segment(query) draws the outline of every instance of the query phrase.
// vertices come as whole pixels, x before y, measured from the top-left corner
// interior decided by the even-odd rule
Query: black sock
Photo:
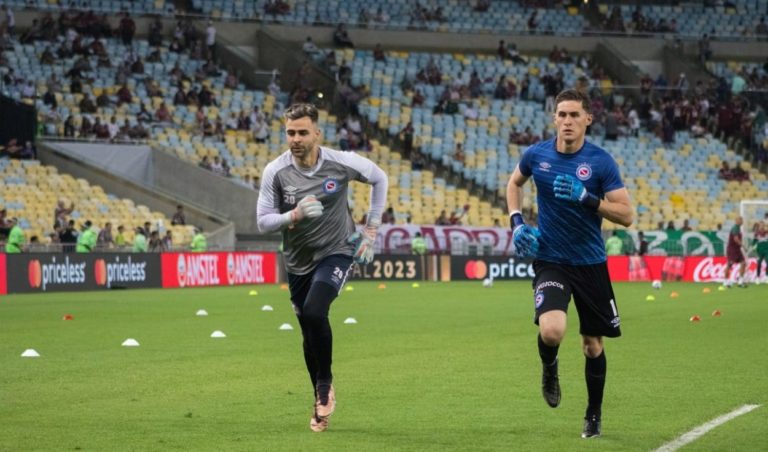
[[[600,417],[607,369],[607,364],[604,350],[598,357],[594,358],[586,357],[585,368],[585,377],[588,394],[588,399],[587,416],[595,415]]]
[[[328,317],[329,309],[332,302],[338,294],[335,288],[329,284],[320,282],[312,283],[302,310],[302,317],[307,330],[308,341],[312,354],[315,358],[317,365],[315,383],[326,381],[330,382],[332,378],[331,366],[332,362],[332,333]]]
[[[317,386],[317,373],[318,367],[317,360],[312,351],[309,341],[309,334],[308,329],[301,315],[297,315],[298,320],[300,325],[303,337],[303,349],[306,366],[311,380],[313,390],[315,390]]]
[[[548,366],[554,364],[557,358],[557,354],[559,349],[559,345],[551,346],[545,344],[540,334],[538,336],[538,347],[539,353],[542,363]]]

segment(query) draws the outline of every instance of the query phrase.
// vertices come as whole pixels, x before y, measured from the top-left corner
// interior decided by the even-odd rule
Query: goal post
[[[762,221],[768,220],[768,199],[764,199],[762,200],[744,200],[740,201],[740,208],[739,213],[743,220],[743,228],[742,232],[743,236],[743,242],[747,250],[751,249],[755,234],[755,225]]]

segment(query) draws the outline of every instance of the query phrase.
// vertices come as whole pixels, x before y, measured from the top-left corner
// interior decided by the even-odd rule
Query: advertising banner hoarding
[[[160,255],[155,253],[94,253],[90,254],[70,253],[34,253],[6,255],[7,292],[14,293],[94,290],[116,288],[160,288]]]
[[[358,280],[395,280],[418,281],[424,279],[424,265],[425,258],[422,256],[415,256],[382,255],[375,256],[373,261],[367,265],[355,265],[349,279]]]
[[[0,253],[0,295],[7,293],[6,266],[6,259],[5,254]]]
[[[264,252],[208,252],[204,253],[162,253],[162,288],[183,287],[225,286],[247,284],[268,284],[277,282],[276,261],[276,253]]]

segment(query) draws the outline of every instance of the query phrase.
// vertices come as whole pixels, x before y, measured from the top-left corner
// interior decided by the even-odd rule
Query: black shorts
[[[572,294],[580,320],[580,334],[590,336],[620,337],[621,333],[620,328],[620,319],[606,263],[590,265],[567,265],[535,260],[534,265],[535,276],[533,282],[535,314],[534,323],[538,325],[539,315],[552,310],[559,310],[567,312]]]
[[[312,284],[316,282],[322,282],[332,286],[336,289],[337,293],[341,291],[344,285],[347,280],[353,265],[353,260],[352,256],[336,254],[322,259],[314,269],[307,274],[299,275],[288,273],[288,280],[292,303],[297,314],[301,311]]]

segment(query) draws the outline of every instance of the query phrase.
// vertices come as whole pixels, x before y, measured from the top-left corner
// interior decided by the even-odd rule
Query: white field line
[[[761,406],[748,404],[741,407],[728,413],[718,417],[687,432],[670,442],[663,445],[654,451],[656,452],[673,452],[701,437],[711,430],[737,417],[747,413]]]

